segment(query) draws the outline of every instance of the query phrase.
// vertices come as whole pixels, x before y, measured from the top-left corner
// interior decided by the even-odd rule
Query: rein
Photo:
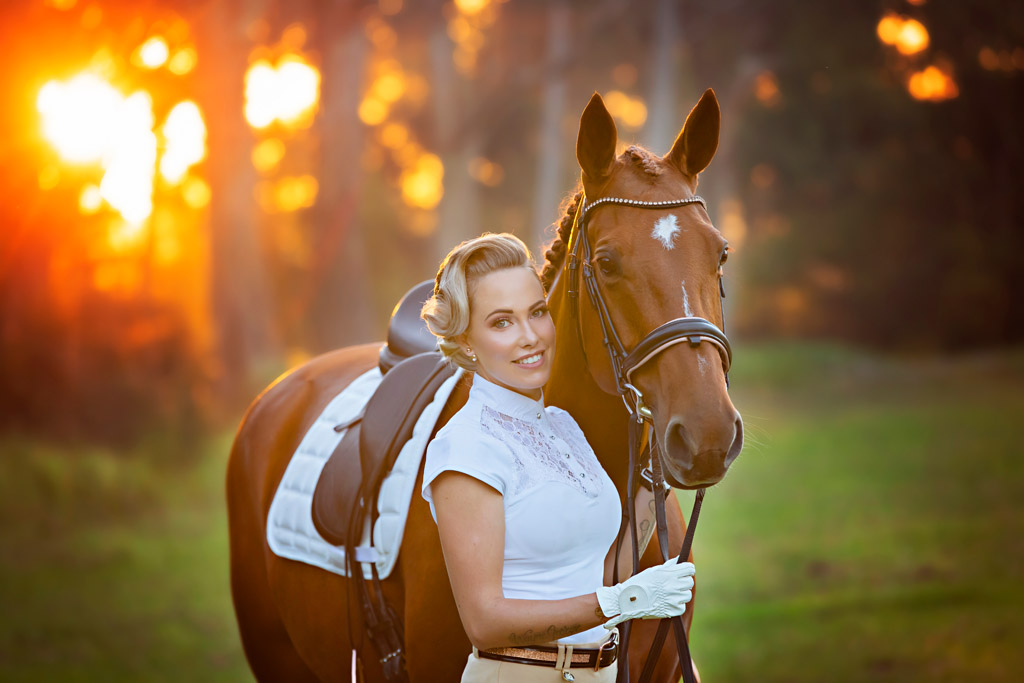
[[[629,412],[629,466],[622,524],[617,538],[613,581],[618,582],[618,559],[627,526],[632,542],[632,574],[639,572],[639,552],[635,513],[635,499],[643,452],[649,452],[659,544],[664,561],[668,560],[668,533],[665,509],[666,487],[660,458],[653,440],[648,443],[647,436],[653,423],[653,415],[641,392],[632,382],[632,373],[668,348],[684,342],[696,347],[704,341],[714,345],[721,355],[727,386],[732,357],[731,347],[724,331],[724,288],[722,267],[718,269],[723,330],[705,318],[689,316],[670,320],[651,331],[630,351],[626,350],[617,332],[597,282],[586,228],[588,215],[600,206],[612,204],[645,209],[664,209],[696,204],[706,207],[704,199],[698,196],[666,201],[645,201],[605,196],[589,203],[584,195],[577,206],[571,231],[565,268],[568,278],[568,294],[571,313],[576,319],[578,337],[585,364],[589,367],[579,306],[579,276],[598,315],[604,344],[610,359],[618,393]],[[671,622],[673,628],[685,683],[695,682],[687,638],[681,616],[662,619],[641,675],[640,683],[648,681],[654,670]],[[700,488],[697,493],[677,563],[685,562],[688,558],[705,491]],[[631,622],[623,623],[617,681],[629,683],[628,650]]]

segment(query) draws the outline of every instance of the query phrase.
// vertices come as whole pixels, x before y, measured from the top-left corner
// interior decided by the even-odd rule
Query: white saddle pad
[[[329,403],[307,432],[290,461],[271,504],[267,524],[267,539],[270,549],[278,556],[306,563],[346,577],[345,549],[330,544],[319,535],[313,524],[311,510],[312,496],[325,463],[345,434],[334,430],[334,426],[351,421],[362,411],[382,379],[379,369],[375,368],[358,377]],[[402,447],[392,469],[385,477],[378,498],[378,516],[371,531],[369,519],[355,559],[362,562],[364,577],[371,578],[370,562],[374,563],[381,578],[387,577],[394,568],[403,536],[413,489],[428,440],[439,415],[462,373],[461,368],[441,385],[415,425],[411,437]]]

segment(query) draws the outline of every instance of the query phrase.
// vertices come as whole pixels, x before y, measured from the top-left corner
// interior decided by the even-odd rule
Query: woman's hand
[[[597,596],[603,614],[611,619],[604,625],[610,630],[623,621],[637,618],[650,619],[672,617],[683,614],[686,604],[692,599],[693,577],[696,569],[691,562],[678,563],[675,557],[662,564],[645,570],[619,584],[598,589]]]

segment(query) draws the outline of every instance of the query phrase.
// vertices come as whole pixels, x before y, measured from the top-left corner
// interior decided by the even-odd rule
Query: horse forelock
[[[623,162],[628,162],[630,166],[636,170],[641,172],[649,181],[653,181],[661,176],[664,170],[664,162],[657,156],[642,147],[635,145],[631,145],[623,151],[619,157]]]

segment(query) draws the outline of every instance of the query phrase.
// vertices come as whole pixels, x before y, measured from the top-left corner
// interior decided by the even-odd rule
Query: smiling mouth
[[[538,363],[542,359],[544,352],[539,352],[530,356],[512,361],[513,363],[523,365],[532,365]]]

